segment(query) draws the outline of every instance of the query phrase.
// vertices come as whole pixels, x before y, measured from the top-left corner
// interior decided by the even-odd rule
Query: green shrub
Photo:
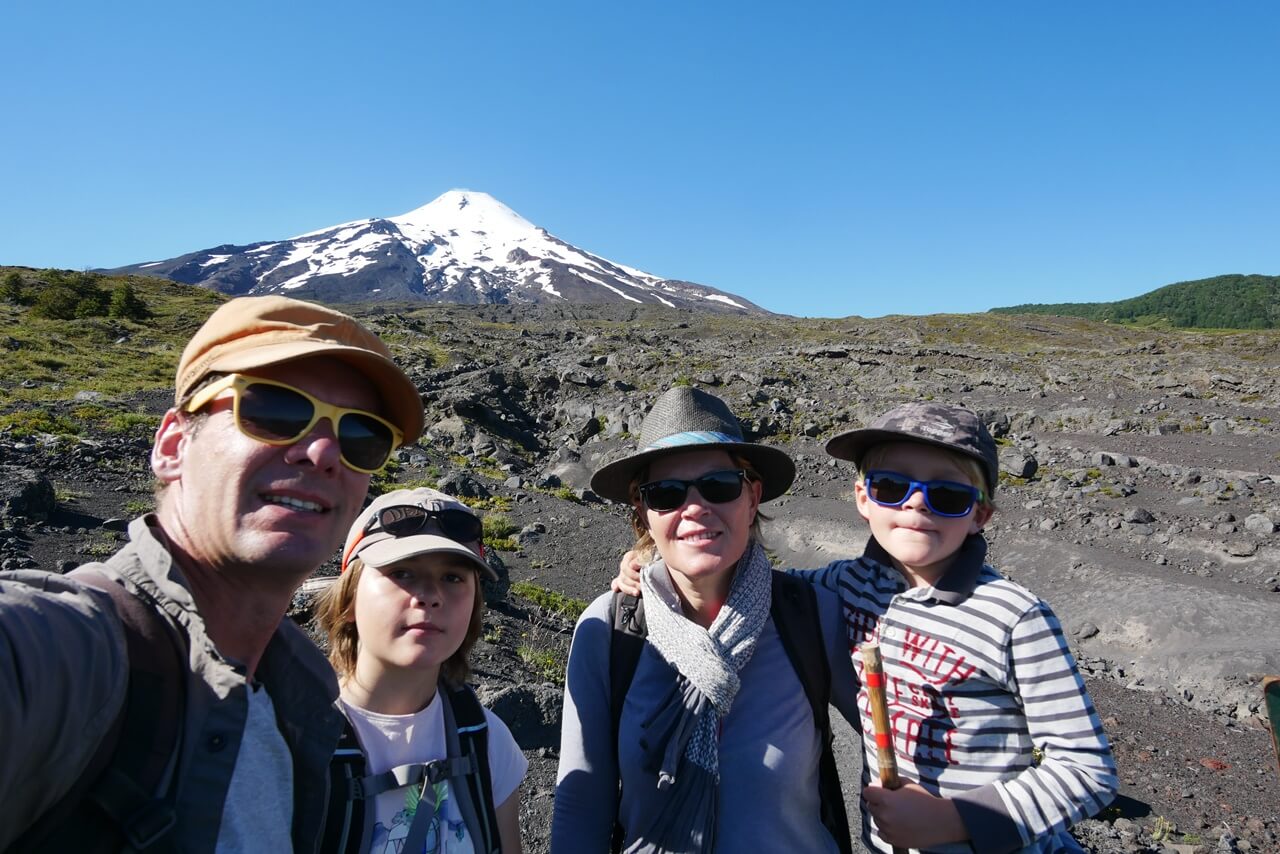
[[[44,409],[34,408],[0,415],[0,430],[9,430],[13,436],[20,438],[28,438],[38,434],[70,435],[78,435],[80,428],[74,421],[63,416],[56,415]]]
[[[138,321],[148,319],[151,314],[146,304],[136,293],[132,285],[127,279],[118,283],[112,292],[108,309],[109,316],[113,318],[126,319]]]
[[[46,270],[40,274],[46,285],[37,296],[30,312],[37,317],[62,320],[80,319],[101,316],[108,313],[110,296],[97,285],[101,277],[91,273],[68,273],[56,270]]]
[[[22,279],[19,273],[11,270],[0,279],[0,298],[9,303],[16,305],[24,304],[26,296]]]
[[[69,320],[76,318],[79,299],[75,292],[65,286],[50,286],[41,291],[36,298],[31,311],[33,315],[50,319]]]
[[[158,426],[161,418],[143,413],[115,413],[107,418],[103,426],[110,433],[126,433],[138,427],[145,427],[151,432]]]
[[[119,546],[113,534],[109,536],[96,536],[80,547],[80,553],[90,557],[104,559],[109,557],[119,550]]]
[[[580,504],[584,503],[576,494],[572,488],[563,486],[552,490],[552,495],[562,500]]]
[[[512,523],[504,516],[500,514],[494,514],[485,517],[483,521],[484,535],[486,539],[491,537],[496,538],[501,538],[509,536],[517,531],[518,527]]]
[[[155,508],[155,503],[153,499],[132,499],[125,502],[122,509],[127,516],[132,517],[137,517],[152,512]]]
[[[517,582],[511,586],[511,592],[526,599],[544,609],[576,621],[587,606],[586,602],[566,596],[557,592],[541,587],[530,582]]]
[[[399,464],[393,456],[383,468],[372,475],[369,486],[368,494],[371,499],[388,492],[401,488],[400,484],[395,481],[400,468]]]
[[[493,496],[486,498],[473,498],[464,496],[457,499],[474,510],[485,512],[509,511],[514,505],[513,499],[506,496]]]
[[[538,676],[547,681],[559,684],[564,682],[564,675],[567,664],[555,650],[539,649],[525,645],[521,645],[516,650],[517,654],[523,663]]]

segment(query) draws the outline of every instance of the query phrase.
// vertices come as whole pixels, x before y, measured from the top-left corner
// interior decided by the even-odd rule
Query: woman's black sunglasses
[[[709,472],[693,480],[665,479],[654,481],[640,485],[639,490],[643,502],[648,509],[658,512],[665,512],[677,509],[685,504],[689,488],[696,488],[703,499],[708,502],[718,504],[734,501],[741,495],[746,472],[740,469]]]
[[[876,504],[886,507],[901,507],[917,489],[922,493],[926,507],[937,516],[948,517],[963,517],[969,514],[975,504],[983,500],[983,491],[968,484],[942,480],[918,481],[897,472],[879,470],[866,473],[864,484],[868,497]]]

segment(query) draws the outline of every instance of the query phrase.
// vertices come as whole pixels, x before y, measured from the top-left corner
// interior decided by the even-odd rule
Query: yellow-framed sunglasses
[[[337,437],[342,463],[360,473],[373,473],[385,466],[395,448],[403,443],[403,434],[395,425],[380,416],[365,410],[335,406],[289,384],[236,373],[231,373],[198,391],[183,408],[185,412],[194,413],[208,404],[218,395],[229,388],[234,392],[233,415],[238,429],[246,436],[269,445],[289,445],[306,436],[322,418],[330,419]]]

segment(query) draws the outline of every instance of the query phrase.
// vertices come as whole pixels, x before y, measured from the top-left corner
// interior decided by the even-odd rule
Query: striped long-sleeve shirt
[[[1114,798],[1118,782],[1109,744],[1054,613],[1042,600],[985,564],[986,544],[981,535],[970,536],[943,578],[933,587],[910,588],[874,538],[861,559],[837,562],[819,570],[791,571],[840,594],[852,652],[865,641],[878,640],[882,650],[892,738],[901,776],[954,801],[972,841],[935,850],[992,852],[1080,850],[1066,831],[1072,824],[1098,812]],[[855,655],[864,743],[864,787],[878,772],[875,740],[860,656]],[[879,837],[864,804],[862,837],[870,849],[892,851]],[[1033,747],[1043,752],[1037,762]]]

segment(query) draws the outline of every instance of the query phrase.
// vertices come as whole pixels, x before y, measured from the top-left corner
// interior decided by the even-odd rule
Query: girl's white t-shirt
[[[447,758],[442,700],[439,691],[427,707],[412,715],[388,715],[372,712],[339,699],[340,707],[351,721],[365,753],[369,774],[379,774],[402,765],[427,762]],[[473,845],[447,781],[434,785],[436,809],[422,853],[402,851],[417,806],[418,786],[412,786],[385,792],[374,799],[375,821],[371,842],[367,849],[372,854],[474,854]],[[514,793],[524,778],[528,764],[506,725],[488,709],[484,709],[488,730],[488,749],[494,805],[501,805]]]

